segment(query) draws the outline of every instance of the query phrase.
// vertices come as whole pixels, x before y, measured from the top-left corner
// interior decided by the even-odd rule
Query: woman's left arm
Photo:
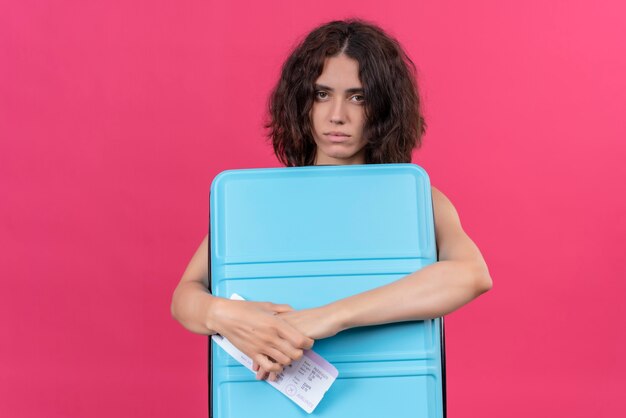
[[[317,308],[281,313],[280,316],[308,336],[314,339],[326,338],[346,329],[355,327],[404,321],[429,319],[443,316],[459,308],[492,288],[492,281],[486,264],[478,248],[463,230],[456,209],[445,195],[433,187],[432,191],[436,240],[438,247],[438,262],[429,265],[392,283]]]

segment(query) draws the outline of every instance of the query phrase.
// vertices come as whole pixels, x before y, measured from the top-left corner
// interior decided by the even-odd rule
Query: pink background
[[[431,3],[363,1],[268,2],[220,1],[0,1],[0,417],[203,417],[207,415],[207,338],[187,332],[169,316],[171,293],[206,231],[209,184],[224,169],[279,166],[262,134],[266,97],[292,44],[315,25],[336,18],[359,16],[379,23],[403,43],[418,66],[428,125],[424,146],[413,158],[457,207],[466,230],[482,250],[493,276],[494,290],[447,317],[449,417],[614,417],[626,415],[625,200],[626,8],[621,1],[448,1]]]

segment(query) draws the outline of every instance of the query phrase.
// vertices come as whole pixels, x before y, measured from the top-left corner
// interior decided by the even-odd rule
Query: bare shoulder
[[[443,233],[446,232],[452,232],[452,230],[462,230],[460,219],[456,209],[448,197],[435,187],[431,187],[432,191],[433,209],[435,219],[436,233],[438,226],[442,228],[439,232]]]
[[[439,260],[447,260],[466,261],[474,263],[482,267],[486,268],[484,260],[477,246],[465,232],[462,227],[459,215],[454,205],[446,195],[436,188],[432,186],[432,194],[435,228],[435,232],[438,249],[438,256]]]
[[[199,282],[208,288],[209,274],[209,258],[208,254],[209,250],[208,235],[205,237],[192,257],[179,283],[194,282]]]

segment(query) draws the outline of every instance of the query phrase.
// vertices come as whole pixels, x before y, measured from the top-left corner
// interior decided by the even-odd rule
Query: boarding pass
[[[276,381],[265,381],[278,390],[294,402],[308,413],[312,413],[325,394],[338,376],[338,372],[336,368],[312,350],[306,350],[301,358],[287,366],[277,377]],[[237,361],[254,373],[252,367],[253,361],[238,349],[226,338],[217,334],[212,336],[212,339]],[[230,299],[245,300],[240,296],[234,293]]]

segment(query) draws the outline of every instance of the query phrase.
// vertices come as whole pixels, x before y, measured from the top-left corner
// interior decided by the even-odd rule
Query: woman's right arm
[[[303,350],[311,348],[314,342],[275,314],[292,310],[290,306],[265,302],[236,301],[213,296],[208,289],[209,276],[208,239],[207,234],[193,256],[173,294],[171,308],[172,316],[188,330],[198,334],[209,335],[218,333],[226,337],[238,348],[266,370],[280,373],[283,367],[302,356]]]

